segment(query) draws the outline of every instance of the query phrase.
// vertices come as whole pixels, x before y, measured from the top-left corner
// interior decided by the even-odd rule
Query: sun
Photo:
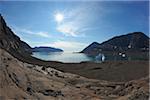
[[[64,17],[64,15],[60,13],[57,13],[55,16],[55,20],[59,23],[63,21]]]

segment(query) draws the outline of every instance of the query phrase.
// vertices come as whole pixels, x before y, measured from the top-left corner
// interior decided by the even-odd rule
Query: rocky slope
[[[0,99],[3,100],[21,100],[25,99],[36,100],[136,100],[148,100],[149,94],[148,77],[137,80],[135,80],[127,82],[111,82],[94,80],[85,78],[78,75],[71,74],[67,73],[64,73],[49,67],[34,65],[22,62],[13,57],[3,49],[0,49],[0,58],[1,56],[0,63]]]
[[[41,65],[43,64],[47,65],[47,63],[45,64],[45,61],[42,61],[38,59],[31,56],[32,52],[32,49],[28,44],[21,40],[20,39],[17,35],[14,34],[12,30],[8,27],[4,19],[0,13],[0,48],[4,49],[5,50],[11,54],[11,55],[20,60],[24,62],[26,62],[36,64]]]
[[[10,52],[16,52],[22,54],[22,53],[27,54],[31,54],[31,48],[28,44],[23,41],[21,41],[19,37],[15,35],[12,31],[6,24],[2,16],[0,14],[0,47]]]
[[[113,51],[128,52],[126,51],[130,52],[141,51],[139,52],[144,51],[148,51],[149,49],[149,37],[144,34],[145,33],[139,32],[132,32],[134,33],[130,33],[126,35],[117,36],[112,38],[113,39],[109,39],[109,40],[104,42],[100,44],[96,42],[94,42],[87,47],[83,50],[81,51],[82,53],[91,54],[96,54],[103,51],[108,51],[115,52]]]

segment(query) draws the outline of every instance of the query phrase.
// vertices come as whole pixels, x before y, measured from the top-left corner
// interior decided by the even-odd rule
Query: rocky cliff
[[[41,63],[45,63],[45,61],[42,61],[38,59],[31,56],[32,52],[32,48],[26,43],[23,41],[16,35],[14,33],[7,25],[4,19],[0,13],[0,48],[4,49],[5,50],[11,54],[11,55],[20,60],[24,62],[32,63],[41,65]],[[46,63],[45,65],[47,65]]]
[[[7,26],[2,16],[0,14],[0,47],[4,49],[13,54],[16,52],[17,55],[17,53],[24,54],[31,54],[31,48],[28,44],[23,41],[21,41],[19,37],[13,33],[11,29]]]

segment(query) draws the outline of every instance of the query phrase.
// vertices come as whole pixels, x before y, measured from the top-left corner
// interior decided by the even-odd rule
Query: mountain
[[[9,52],[16,52],[22,54],[22,53],[27,54],[31,54],[32,52],[31,48],[28,44],[23,41],[21,41],[19,37],[13,33],[11,29],[7,26],[2,16],[0,14],[0,47],[8,51]]]
[[[112,38],[113,39],[109,39],[109,40],[104,42],[100,44],[101,43],[94,42],[81,51],[82,53],[91,54],[96,54],[100,52],[107,51],[121,51],[125,52],[129,51],[127,52],[133,51],[131,52],[136,51],[148,51],[149,49],[149,37],[144,34],[145,33],[139,32],[132,32],[134,33],[130,33],[126,35],[117,36]]]
[[[100,44],[98,42],[94,42],[92,43],[80,52],[83,53],[84,53],[92,55],[98,54],[99,50],[98,49],[100,48]]]
[[[63,50],[58,48],[48,47],[44,47],[40,46],[42,47],[36,47],[32,48],[32,51],[35,52],[63,52]]]
[[[35,58],[30,55],[32,53],[32,49],[29,45],[24,42],[20,40],[20,38],[13,33],[10,28],[8,28],[4,20],[0,14],[0,91],[0,100],[102,100],[129,100],[127,99],[134,100],[148,100],[149,96],[149,76],[137,80],[133,80],[126,82],[114,82],[106,81],[102,80],[90,79],[77,75],[69,73],[62,72],[52,68],[56,66],[59,68],[63,67],[70,68],[75,68],[74,72],[78,70],[85,71],[84,65],[91,70],[87,74],[89,75],[92,70],[97,73],[102,73],[103,70],[105,70],[106,66],[101,68],[101,66],[97,66],[102,64],[97,63],[96,68],[92,69],[90,68],[95,63],[91,63],[92,65],[89,65],[90,63],[83,63],[82,69],[78,69],[78,68],[74,66],[75,64],[65,64],[66,63],[53,62],[43,61]],[[133,76],[137,74],[140,75],[142,74],[135,71],[142,71],[136,66],[136,70],[130,70],[126,72],[123,72],[130,76]],[[107,77],[107,75],[113,76],[114,72],[108,73],[109,70],[103,73],[106,73],[103,76]],[[117,70],[118,76],[123,75],[122,79],[127,75],[122,74],[121,71]],[[128,67],[132,67],[132,65],[138,65],[144,69],[144,67],[135,62]],[[121,66],[127,70],[128,68],[122,66],[122,63],[116,64]],[[106,62],[110,70],[112,66]],[[130,72],[133,71],[134,75],[127,73]],[[149,70],[147,70],[141,72],[144,73]],[[115,67],[115,71],[119,67]],[[77,66],[82,64],[76,64]],[[98,72],[95,71],[101,70]],[[98,43],[93,43],[96,44]]]
[[[46,61],[43,61],[31,56],[32,52],[32,48],[25,42],[23,41],[16,35],[14,33],[7,25],[1,14],[0,15],[0,48],[4,49],[5,50],[11,54],[11,55],[20,60],[24,62],[32,63],[34,64],[43,65],[41,64],[48,65],[44,62]]]

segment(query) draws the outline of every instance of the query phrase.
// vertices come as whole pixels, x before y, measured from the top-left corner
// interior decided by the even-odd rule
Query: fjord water
[[[87,55],[82,53],[78,53],[64,52],[34,52],[32,56],[39,58],[43,60],[50,61],[58,61],[66,63],[77,63],[85,61],[94,61],[93,57],[87,56]]]
[[[127,54],[123,56],[124,55],[119,55],[118,53],[114,55],[112,53],[110,54],[111,53],[100,54],[96,56],[89,56],[83,53],[79,53],[63,52],[33,52],[33,53],[32,57],[33,56],[40,59],[48,61],[57,61],[67,63],[78,63],[88,61],[95,62],[99,63],[103,61],[118,61],[123,60],[127,61],[134,60],[148,60],[149,56],[148,57],[148,53],[137,53]]]

